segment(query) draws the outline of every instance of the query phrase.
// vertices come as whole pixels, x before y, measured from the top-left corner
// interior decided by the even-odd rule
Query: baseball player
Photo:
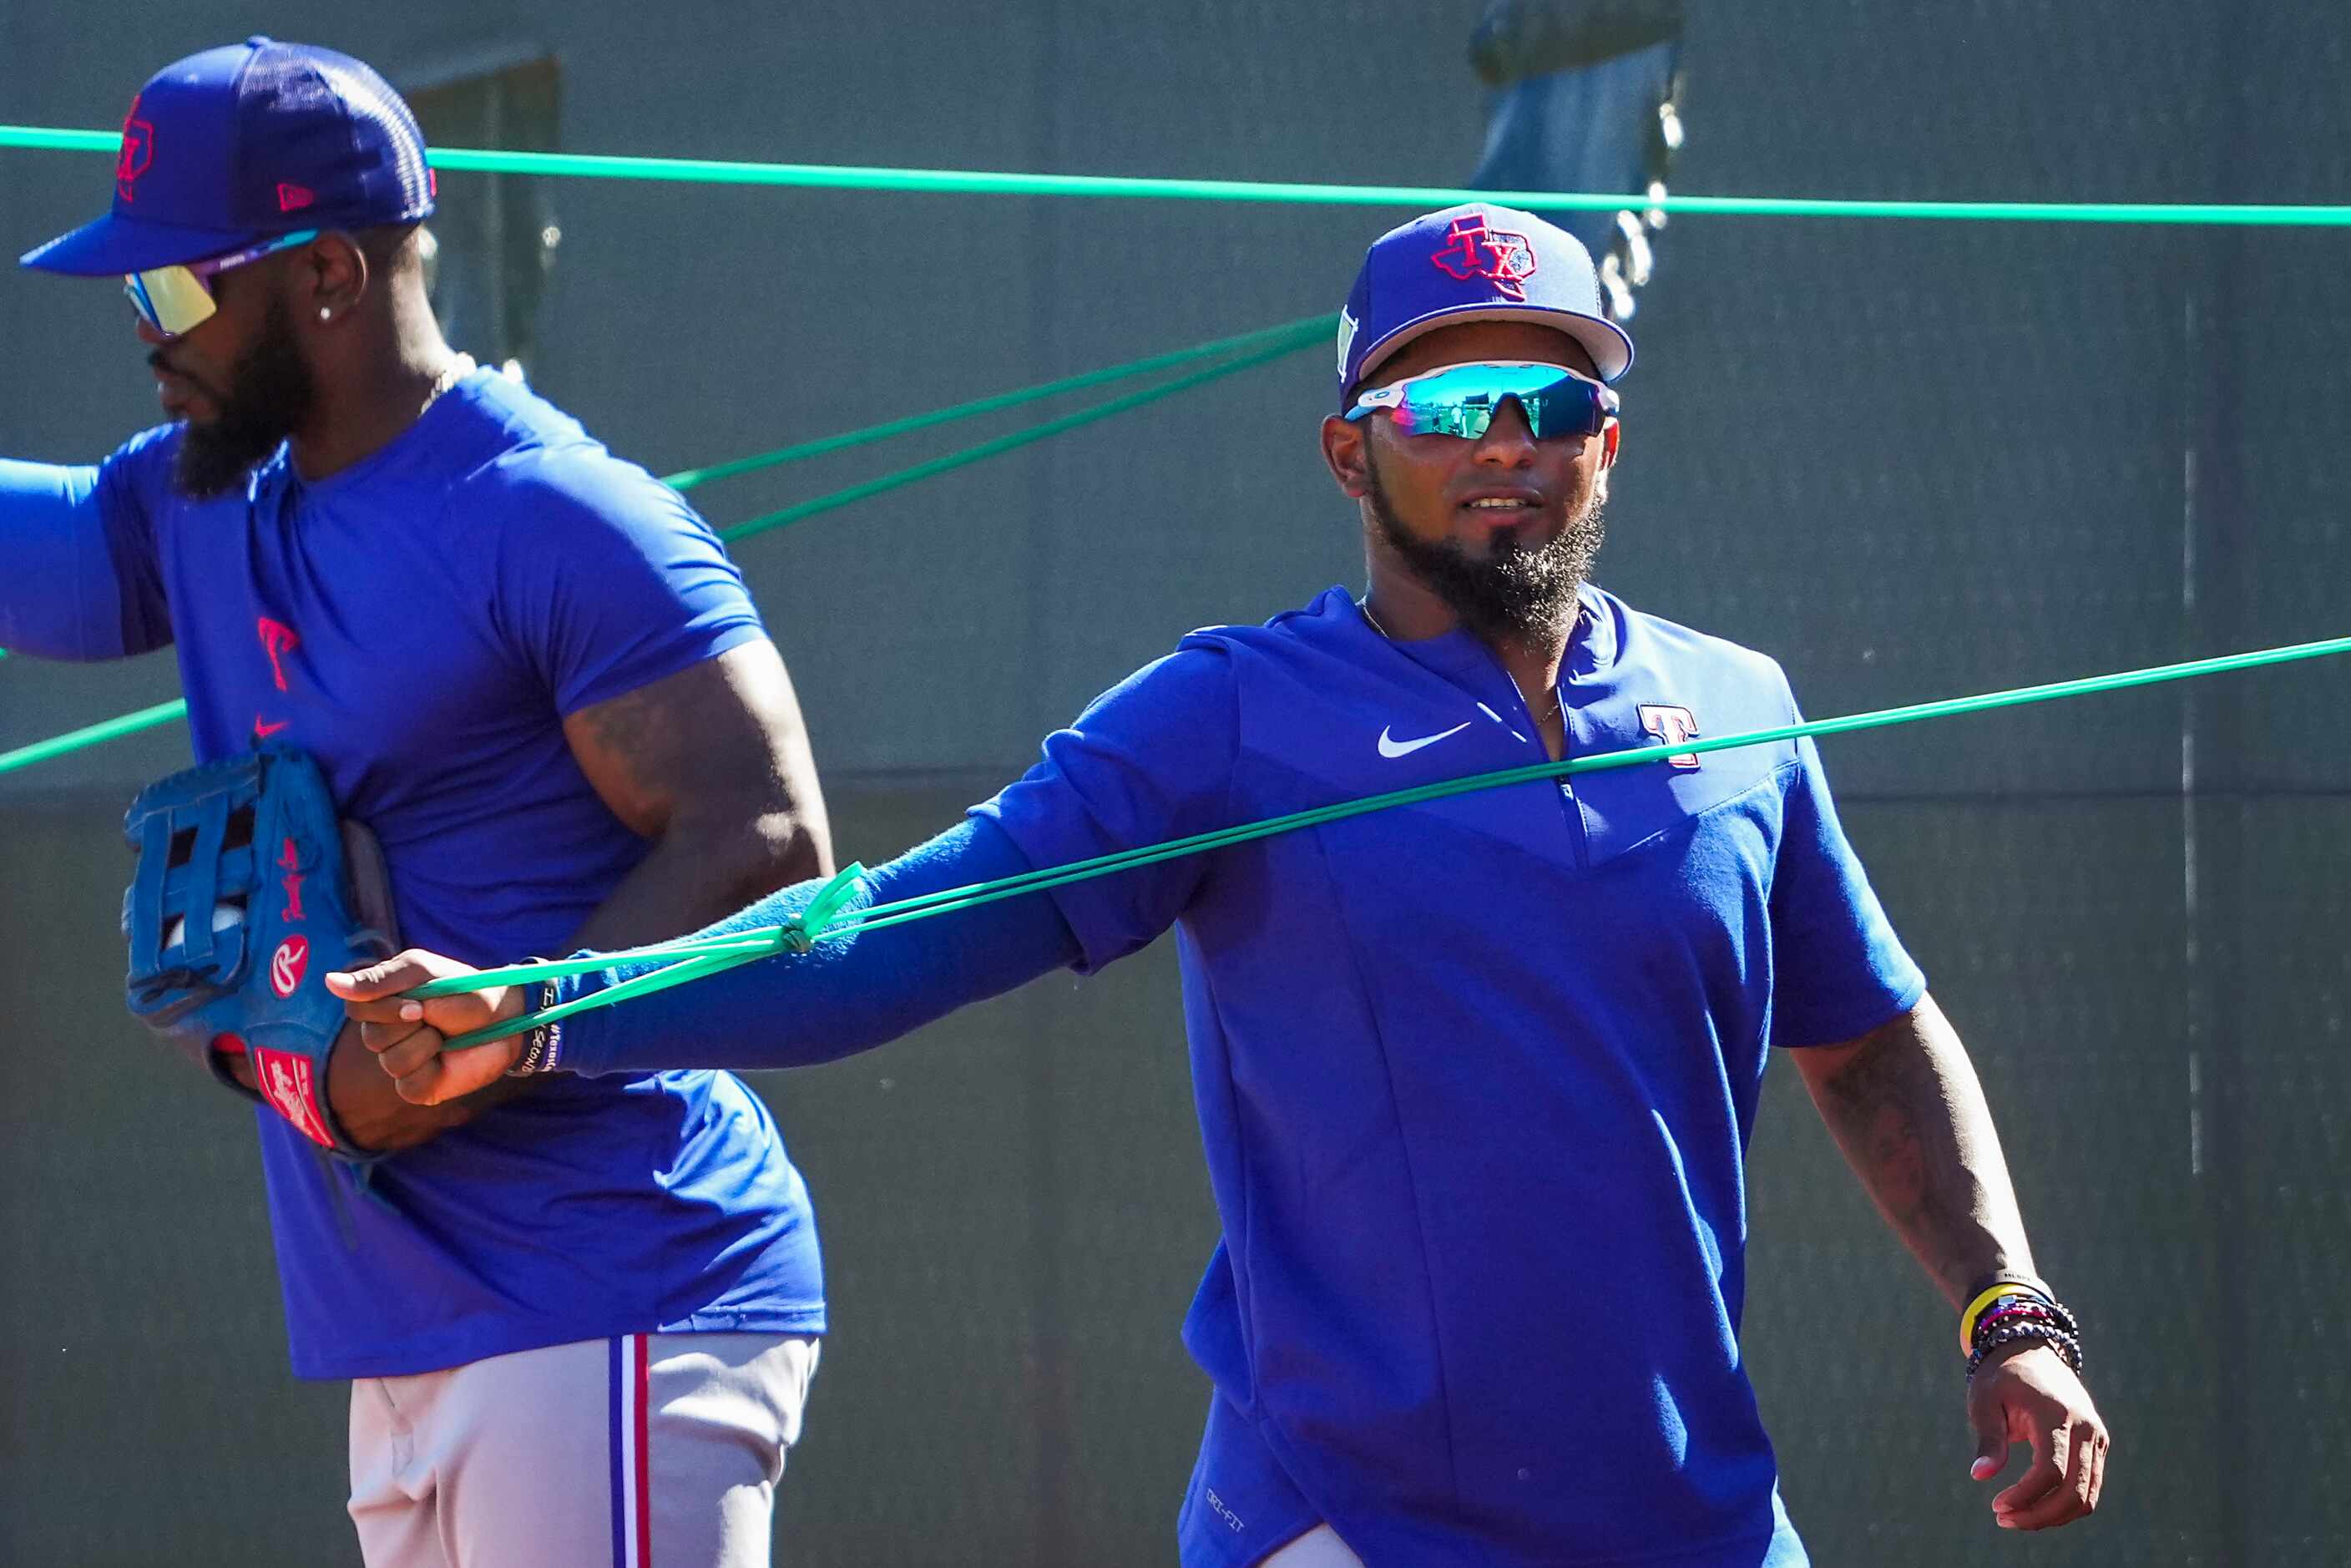
[[[140,866],[126,909],[132,1008],[227,1083],[253,1091],[295,1374],[351,1382],[350,1511],[371,1568],[541,1568],[768,1563],[773,1493],[799,1427],[826,1312],[810,1199],[762,1103],[729,1074],[693,1070],[494,1084],[427,1111],[400,1101],[320,985],[325,970],[405,938],[475,957],[641,941],[709,920],[830,863],[829,834],[791,686],[736,570],[705,525],[676,497],[530,392],[450,350],[428,306],[418,243],[435,195],[414,118],[377,72],[340,53],[258,38],[178,60],[145,84],[127,119],[110,214],[29,254],[26,266],[126,285],[167,420],[89,468],[0,463],[0,644],[34,655],[89,661],[176,647],[199,768],[142,794],[130,820]]]
[[[1197,1105],[1223,1230],[1185,1331],[1215,1390],[1177,1531],[1186,1568],[1671,1563],[1694,1568],[1803,1563],[1740,1356],[1744,1155],[1767,1056],[1785,1049],[1864,1184],[1960,1313],[1979,1480],[2029,1441],[2031,1467],[1991,1500],[1999,1525],[2031,1531],[2078,1519],[2097,1503],[2107,1435],[2080,1379],[2078,1327],[2038,1278],[1991,1119],[1964,1051],[1891,928],[1840,828],[1813,745],[1783,742],[1433,800],[832,941],[622,1005],[444,1054],[446,1038],[610,987],[637,966],[422,1002],[398,994],[464,966],[419,951],[332,979],[405,1096],[429,1105],[521,1065],[570,1079],[694,1064],[783,1066],[841,1056],[1061,966],[1089,972],[1177,929]],[[1591,259],[1572,237],[1524,212],[1470,204],[1405,223],[1371,246],[1340,327],[1337,411],[1322,423],[1323,456],[1362,516],[1369,593],[1333,590],[1265,625],[1196,632],[1046,741],[1041,763],[955,828],[862,879],[856,908],[1455,776],[1788,723],[1797,709],[1771,660],[1637,611],[1587,581],[1621,434],[1614,392],[1633,346],[1600,312]],[[806,885],[766,899],[718,930],[783,923],[811,901]],[[1824,1342],[1853,1304],[1823,1301]]]

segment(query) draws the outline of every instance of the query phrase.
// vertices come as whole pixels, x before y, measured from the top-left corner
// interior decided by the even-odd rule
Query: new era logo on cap
[[[1628,335],[1604,317],[1597,275],[1589,253],[1573,235],[1531,213],[1477,202],[1423,215],[1382,235],[1368,250],[1342,318],[1338,373],[1342,408],[1370,370],[1422,334],[1445,325],[1489,319],[1531,319],[1566,334],[1583,346],[1603,380],[1614,382],[1630,367],[1634,349]]]

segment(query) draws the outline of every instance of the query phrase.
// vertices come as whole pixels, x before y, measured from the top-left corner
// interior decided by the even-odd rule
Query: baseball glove
[[[364,966],[398,950],[389,885],[380,848],[367,828],[339,820],[322,775],[313,759],[288,747],[268,747],[172,776],[141,792],[126,816],[125,835],[140,857],[121,919],[129,947],[127,998],[131,1011],[221,1084],[269,1105],[318,1145],[350,1161],[374,1159],[344,1134],[329,1105],[327,1061],[346,1019],[342,1003],[324,989],[325,974]],[[258,1095],[237,1081],[225,1058],[246,1054],[261,1090]]]

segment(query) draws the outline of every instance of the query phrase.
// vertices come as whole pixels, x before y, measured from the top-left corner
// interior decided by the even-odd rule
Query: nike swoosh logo
[[[256,738],[266,738],[276,734],[290,726],[290,721],[282,721],[275,723],[266,723],[257,716],[254,727],[254,733]]]
[[[1386,759],[1400,758],[1469,727],[1469,721],[1465,722],[1443,732],[1408,740],[1399,741],[1393,739],[1389,728],[1384,727],[1377,741],[1378,753]]]

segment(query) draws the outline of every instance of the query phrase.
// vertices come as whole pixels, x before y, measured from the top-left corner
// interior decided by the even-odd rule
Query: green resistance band
[[[460,1049],[562,1019],[590,1006],[611,1005],[686,983],[780,951],[808,952],[813,947],[814,936],[808,933],[829,928],[867,870],[861,862],[851,862],[820,889],[799,923],[771,929],[756,942],[737,942],[699,950],[684,960],[621,983],[593,997],[548,1009],[502,1025],[460,1036],[444,1043],[444,1050]],[[426,987],[415,994],[446,994]]]
[[[1277,344],[1298,346],[1334,332],[1338,316],[1333,312],[1273,326],[914,415],[729,462],[666,476],[663,482],[683,492],[700,485],[878,442],[894,436],[1028,404],[1066,393],[1131,379],[1196,361]]]
[[[721,534],[729,542],[789,525],[830,510],[990,458],[1287,356],[1326,340],[1336,316],[1316,319],[1307,329],[1292,329],[1290,336],[1268,348],[967,448],[765,515],[733,524]]]
[[[1753,216],[2329,227],[2351,225],[2351,207],[2270,204],[2197,204],[1876,200],[1667,194],[1655,201],[1633,193],[1473,190],[1441,186],[1360,185],[935,170],[441,148],[427,153],[434,167],[455,172],[922,193],[1058,196],[1437,208],[1476,200],[1552,211],[1611,211],[1634,207],[1679,214]],[[0,125],[0,148],[116,152],[120,132]]]
[[[1690,739],[1473,775],[1361,798],[872,907],[840,920],[838,912],[863,869],[853,866],[832,880],[802,915],[785,925],[592,956],[512,966],[427,983],[410,994],[426,998],[590,972],[625,963],[674,960],[665,967],[545,1011],[530,1013],[445,1042],[444,1051],[464,1048],[787,950],[805,952],[815,941],[855,931],[872,931],[1361,815],[1479,791],[1703,753],[1909,724],[2349,653],[2351,635],[2325,640],[1776,727],[1719,737]]]
[[[0,775],[11,772],[168,724],[185,716],[185,700],[175,699],[0,753]]]
[[[916,415],[726,464],[671,476],[664,482],[681,489],[725,477],[869,443],[906,432],[970,417],[1257,345],[1256,351],[1053,420],[731,526],[719,533],[729,542],[789,525],[1020,447],[1283,357],[1325,339],[1335,327],[1336,313],[1318,316]],[[185,701],[174,700],[0,753],[0,776],[184,718]]]

